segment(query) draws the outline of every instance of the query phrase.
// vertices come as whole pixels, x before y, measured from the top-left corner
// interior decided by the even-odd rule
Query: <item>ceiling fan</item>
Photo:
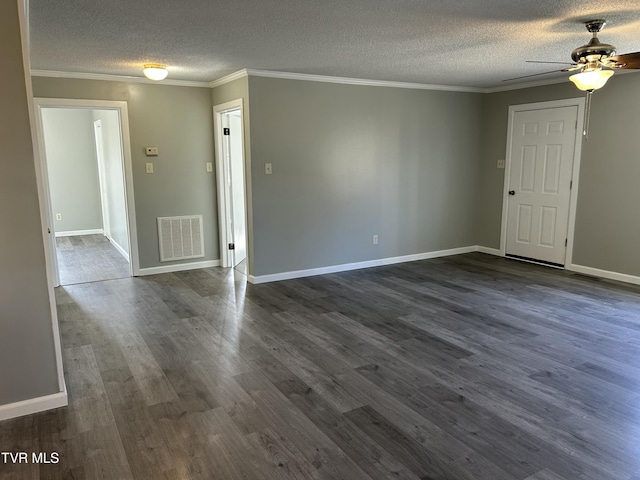
[[[601,18],[585,22],[586,28],[593,36],[588,43],[573,50],[571,56],[573,63],[561,62],[527,61],[529,63],[558,63],[570,65],[566,68],[552,71],[512,78],[504,81],[513,80],[559,72],[579,71],[579,72],[568,77],[579,89],[590,93],[604,86],[609,78],[613,75],[615,70],[626,69],[640,69],[640,52],[616,55],[616,48],[612,45],[600,42],[598,35],[607,22]]]

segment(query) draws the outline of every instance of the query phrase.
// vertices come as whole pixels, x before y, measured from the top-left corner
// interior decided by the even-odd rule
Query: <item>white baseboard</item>
[[[566,269],[574,272],[596,277],[619,281],[633,284],[640,285],[640,277],[621,273],[598,269],[596,268],[572,264],[567,264],[565,267]]]
[[[280,273],[255,276],[251,275],[248,276],[248,281],[253,284],[265,283],[325,274],[341,272],[366,268],[395,264],[453,255],[468,253],[477,251],[477,246],[472,246],[401,256],[344,264],[301,270],[284,272]]]
[[[221,264],[220,260],[214,260],[208,261],[195,262],[171,265],[165,265],[156,267],[142,268],[138,271],[138,276],[143,276],[174,272],[191,270],[204,268],[217,267]]]
[[[108,238],[112,246],[125,258],[128,263],[130,260],[129,254],[116,242],[112,238]]]
[[[477,246],[477,250],[478,252],[496,256],[503,256],[501,253],[500,249],[491,248],[482,246]]]
[[[55,232],[55,236],[58,237],[79,236],[84,235],[91,235],[104,234],[103,229],[92,229],[90,230],[83,230],[65,231]]]
[[[0,406],[0,421],[23,416],[57,408],[63,407],[68,405],[68,399],[66,389],[62,392],[17,402]]]

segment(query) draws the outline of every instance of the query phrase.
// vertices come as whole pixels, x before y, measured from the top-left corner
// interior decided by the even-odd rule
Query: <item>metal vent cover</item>
[[[202,223],[203,219],[202,215],[192,215],[188,216],[157,217],[160,257],[160,262],[187,259],[204,257],[204,243]]]

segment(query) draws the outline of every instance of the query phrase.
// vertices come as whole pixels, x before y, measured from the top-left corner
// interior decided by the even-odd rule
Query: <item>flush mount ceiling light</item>
[[[162,64],[145,64],[143,70],[144,75],[148,78],[155,81],[159,81],[165,79],[168,74],[168,70],[166,69],[166,65]]]

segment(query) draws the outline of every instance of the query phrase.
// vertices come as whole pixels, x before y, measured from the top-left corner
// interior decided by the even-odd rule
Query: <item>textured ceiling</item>
[[[601,41],[617,45],[619,54],[640,51],[640,1],[535,0],[234,0],[225,2],[212,0],[30,0],[31,65],[37,70],[141,76],[141,66],[146,62],[166,63],[173,80],[211,81],[245,68],[379,80],[485,88],[504,86],[503,79],[552,70],[563,66],[528,64],[524,60],[570,61],[570,50],[586,43],[590,37],[582,22],[595,18],[605,18],[608,24],[600,35]]]

